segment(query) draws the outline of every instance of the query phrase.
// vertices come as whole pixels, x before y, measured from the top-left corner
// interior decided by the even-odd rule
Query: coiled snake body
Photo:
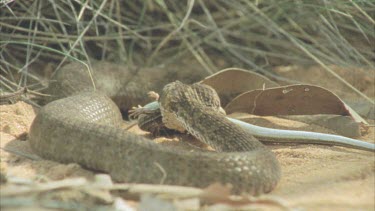
[[[118,107],[105,95],[94,91],[82,92],[72,96],[51,102],[41,109],[37,115],[31,127],[29,137],[32,149],[42,157],[64,163],[75,162],[85,167],[109,173],[117,181],[135,183],[169,184],[200,187],[205,187],[216,182],[233,184],[234,193],[247,192],[253,194],[258,194],[271,191],[276,185],[280,177],[280,167],[274,154],[251,135],[240,127],[227,120],[223,114],[201,101],[202,96],[198,93],[200,89],[211,89],[203,85],[188,86],[179,82],[174,82],[165,86],[159,101],[163,115],[176,122],[177,127],[182,127],[201,140],[214,148],[217,152],[206,151],[192,152],[173,149],[157,144],[143,137],[125,131],[119,128],[122,118]]]

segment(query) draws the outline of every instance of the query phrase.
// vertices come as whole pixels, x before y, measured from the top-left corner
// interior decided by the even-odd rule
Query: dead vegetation
[[[165,65],[188,58],[195,60],[200,64],[202,72],[213,73],[224,67],[241,67],[259,72],[270,77],[288,81],[287,77],[283,79],[272,71],[275,66],[295,64],[310,65],[318,64],[328,71],[332,71],[328,65],[333,64],[341,66],[359,66],[374,69],[374,36],[373,29],[375,22],[372,16],[375,6],[372,1],[348,1],[334,0],[313,2],[304,0],[208,1],[197,0],[177,1],[127,1],[113,0],[95,1],[61,0],[37,1],[6,1],[2,3],[0,12],[1,62],[1,71],[8,75],[9,81],[3,83],[2,87],[14,90],[16,84],[37,89],[41,88],[41,83],[31,66],[43,67],[52,62],[55,71],[65,60],[81,60],[88,61],[92,59],[114,61],[131,65],[150,66]],[[21,74],[21,78],[17,78],[16,73]]]

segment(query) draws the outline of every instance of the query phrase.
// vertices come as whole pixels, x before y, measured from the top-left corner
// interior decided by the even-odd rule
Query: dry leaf
[[[199,83],[202,83],[208,85],[214,88],[220,96],[221,104],[223,107],[235,97],[242,93],[250,90],[266,88],[276,87],[280,86],[276,83],[263,76],[254,72],[238,68],[229,68],[220,71],[206,78]]]
[[[299,80],[301,83],[318,85],[332,91],[362,116],[366,118],[375,119],[375,109],[374,105],[349,88],[334,76],[319,65],[306,67],[296,65],[277,67],[273,70],[279,75],[292,80]],[[375,93],[374,84],[375,86],[374,73],[374,69],[362,67],[346,66],[346,67],[334,65],[327,66],[330,68],[341,77],[367,96],[374,100]]]
[[[235,112],[240,112],[253,114],[263,116],[288,115],[302,115],[325,114],[334,114],[346,116],[350,116],[349,112],[342,101],[333,93],[321,87],[309,85],[292,85],[288,86],[273,88],[262,90],[255,90],[244,93],[238,96],[227,105],[225,109],[228,114]]]

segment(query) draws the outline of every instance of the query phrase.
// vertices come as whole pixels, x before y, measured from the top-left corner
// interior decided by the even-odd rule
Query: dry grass
[[[362,1],[322,0],[313,2],[305,0],[279,0],[205,1],[199,0],[177,1],[160,0],[130,1],[113,0],[95,1],[61,0],[36,1],[3,1],[0,10],[0,26],[1,48],[0,52],[1,72],[8,75],[7,79],[22,85],[37,87],[37,84],[28,84],[27,78],[33,78],[33,73],[27,70],[32,63],[42,64],[53,62],[59,66],[68,59],[87,60],[91,58],[123,62],[129,64],[153,66],[162,63],[167,64],[191,55],[198,61],[207,72],[212,73],[218,70],[213,61],[218,57],[226,61],[227,66],[242,67],[260,72],[270,77],[277,77],[271,72],[272,66],[294,64],[308,65],[317,63],[325,67],[328,63],[343,66],[362,66],[374,68],[374,18],[370,16],[375,12],[375,4],[371,1]],[[24,77],[19,80],[11,80],[15,72],[22,72]],[[14,89],[16,84],[3,81],[2,85]]]

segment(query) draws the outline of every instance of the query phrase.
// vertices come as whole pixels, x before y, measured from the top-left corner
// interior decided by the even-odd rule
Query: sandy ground
[[[287,202],[289,208],[302,208],[302,210],[374,210],[375,202],[375,179],[374,174],[375,166],[374,153],[366,152],[338,147],[306,145],[299,145],[295,146],[270,146],[277,156],[282,166],[282,178],[277,187],[270,195],[279,197]],[[34,159],[38,157],[30,149],[27,139],[23,133],[28,132],[30,124],[35,116],[35,110],[29,105],[19,101],[16,105],[1,105],[1,130],[0,134],[1,144],[1,173],[10,178],[21,178],[33,180],[41,180],[41,178],[48,178],[48,180],[60,180],[65,178],[81,176],[91,179],[95,173],[82,169],[78,164],[61,164],[46,160]],[[367,141],[374,142],[374,131],[372,127],[361,139]],[[132,132],[141,133],[136,127]],[[24,157],[31,156],[31,158]]]
[[[268,196],[278,198],[285,202],[288,208],[300,210],[375,210],[375,154],[368,152],[345,148],[316,145],[300,145],[288,146],[272,145],[269,146],[276,155],[282,167],[282,178],[277,187]],[[97,172],[93,172],[82,168],[77,164],[62,164],[42,159],[32,152],[27,139],[27,133],[37,111],[38,110],[23,102],[19,102],[13,105],[0,105],[0,137],[1,147],[0,151],[1,179],[6,177],[9,183],[2,183],[0,191],[6,189],[12,183],[26,183],[56,181],[60,181],[64,179],[82,177],[92,180]],[[316,69],[307,70],[300,68],[282,68],[277,71],[286,77],[298,78],[304,82],[323,86],[336,93],[347,101],[358,101],[358,96],[351,95],[347,96],[350,91],[345,90],[343,86],[335,80],[317,73]],[[365,74],[358,70],[355,79],[351,74],[343,76],[369,97],[374,95],[374,82]],[[358,139],[375,143],[375,131],[373,126],[366,130],[361,130],[362,136]],[[73,191],[68,194],[59,195],[58,199],[64,201],[72,198],[76,201],[82,200],[82,194]],[[283,127],[297,127],[296,122],[275,118],[273,124]],[[175,145],[175,139],[187,141],[192,141],[184,136],[178,136],[173,139],[158,138],[154,141]],[[151,137],[134,126],[130,131],[147,137]],[[137,207],[139,202],[126,199],[126,203],[132,207]],[[40,207],[26,206],[22,210],[40,210]],[[313,125],[308,125],[309,130],[322,131],[322,129]],[[207,209],[216,210],[220,208],[215,205],[203,207]],[[270,206],[266,205],[256,210],[270,210]],[[19,200],[11,203],[23,203],[31,198]],[[55,197],[55,192],[47,192],[46,194]],[[370,124],[374,124],[374,120],[369,120]],[[249,207],[242,207],[246,211]],[[241,207],[234,207],[239,210]],[[341,71],[347,73],[351,71]],[[94,201],[94,205],[99,204]]]

